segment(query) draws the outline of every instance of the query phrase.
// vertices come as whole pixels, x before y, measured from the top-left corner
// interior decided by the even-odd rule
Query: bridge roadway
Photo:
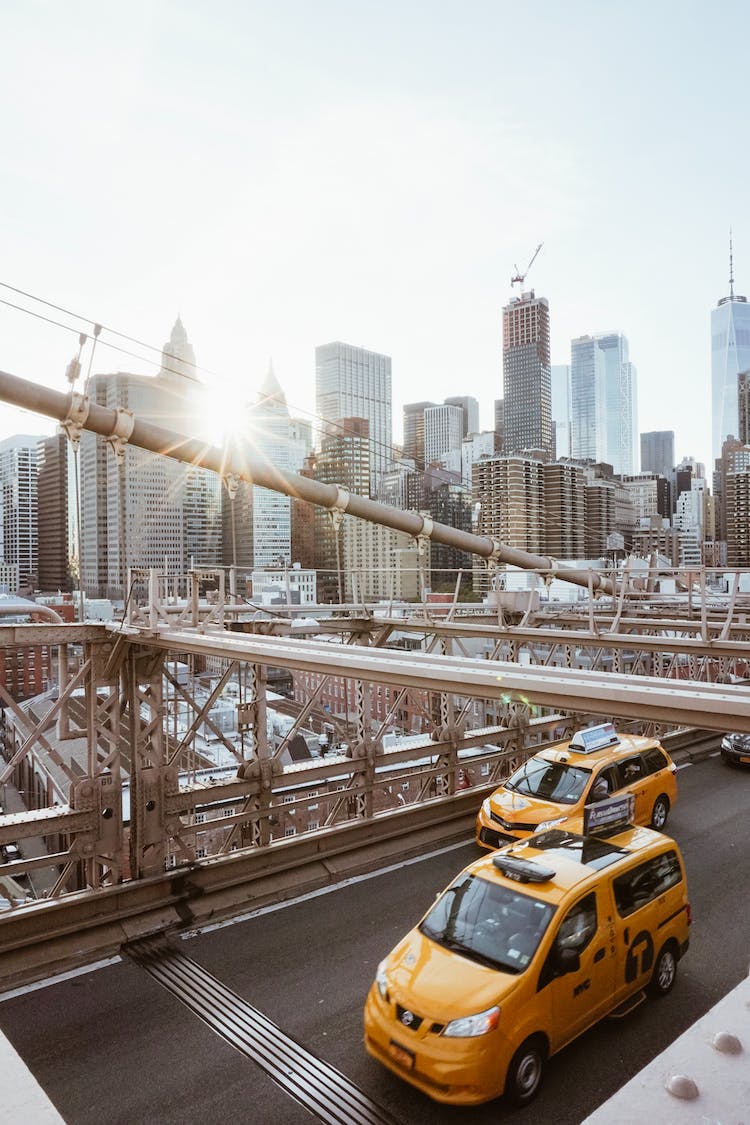
[[[84,973],[0,997],[0,1027],[69,1125],[190,1125],[208,1120],[293,1125],[319,1120],[388,1121],[403,1125],[553,1121],[560,1125],[577,1125],[746,976],[748,961],[746,905],[750,895],[750,866],[747,862],[747,805],[750,798],[750,772],[731,771],[716,756],[680,764],[678,802],[671,815],[670,830],[680,843],[687,862],[693,917],[692,945],[670,997],[644,1004],[625,1020],[601,1023],[550,1062],[544,1087],[533,1107],[521,1112],[498,1102],[468,1110],[438,1106],[379,1067],[362,1047],[362,1004],[378,962],[454,874],[477,854],[473,842],[438,850],[425,857],[179,941],[172,974],[193,1009],[203,1003],[206,972],[221,983],[208,982],[211,997],[229,989],[246,1036],[233,1048],[210,1027],[217,1013],[203,1008],[200,1019],[141,964],[126,958]],[[293,1085],[306,1068],[317,1068],[313,1083],[321,1093],[316,1114],[299,1102],[309,1084]],[[355,1094],[366,1109],[327,1117],[328,1100],[339,1106]],[[278,1067],[267,1054],[271,1040],[282,1061]],[[0,1121],[19,1121],[19,1116],[5,1116],[0,1096]]]

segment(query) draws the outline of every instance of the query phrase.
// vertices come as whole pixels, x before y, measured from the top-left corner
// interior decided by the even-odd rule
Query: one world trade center
[[[739,438],[739,416],[738,395],[739,373],[750,370],[750,306],[746,297],[734,294],[732,247],[730,236],[730,294],[718,302],[718,306],[711,312],[712,360],[712,456],[714,463],[721,456],[722,444],[729,435]]]

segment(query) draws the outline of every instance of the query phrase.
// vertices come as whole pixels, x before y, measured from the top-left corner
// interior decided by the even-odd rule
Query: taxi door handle
[[[605,948],[600,948],[595,954],[593,959],[595,963],[599,961],[604,958],[605,954]]]

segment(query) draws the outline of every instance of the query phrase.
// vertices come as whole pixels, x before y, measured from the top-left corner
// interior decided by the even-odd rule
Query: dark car
[[[724,736],[721,743],[721,756],[725,763],[735,766],[745,765],[750,767],[750,734],[732,733]]]
[[[16,843],[10,843],[2,846],[0,853],[4,862],[11,862],[21,859],[21,854],[20,849]]]

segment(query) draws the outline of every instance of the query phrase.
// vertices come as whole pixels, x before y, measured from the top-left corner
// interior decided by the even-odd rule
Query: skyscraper
[[[42,440],[39,436],[16,435],[0,441],[0,563],[0,581],[7,585],[10,593],[30,593],[38,586],[38,504],[37,471],[38,444]]]
[[[315,479],[327,484],[337,484],[349,492],[360,495],[366,494],[370,477],[369,421],[362,418],[342,418],[323,434],[314,472]],[[347,555],[356,539],[356,533],[347,534],[348,525],[362,523],[351,515],[344,514],[340,525],[335,525],[328,511],[318,506],[315,510],[315,565],[318,572],[318,596],[321,601],[335,601],[344,596],[347,582],[345,575],[352,564],[352,558]]]
[[[484,457],[493,457],[497,455],[499,448],[497,436],[494,430],[471,434],[462,441],[461,471],[462,479],[465,486],[470,489],[472,482],[472,468],[474,463]]]
[[[727,562],[729,566],[746,568],[750,566],[750,467],[727,473],[726,521]]]
[[[424,446],[425,424],[424,414],[427,408],[435,406],[435,403],[426,401],[405,404],[403,408],[403,456],[414,460],[417,470],[424,470],[425,466]]]
[[[494,430],[497,437],[497,448],[500,452],[504,446],[504,398],[494,400]]]
[[[674,431],[652,431],[640,433],[640,449],[641,471],[655,473],[667,478],[675,465],[674,442]]]
[[[555,462],[542,467],[544,498],[544,518],[545,536],[543,550],[556,558],[577,559],[583,557],[585,545],[584,505],[585,501],[585,476],[583,467]]]
[[[554,434],[555,454],[556,458],[569,458],[571,454],[571,403],[570,380],[570,365],[552,365],[551,370],[551,412]]]
[[[544,551],[545,535],[545,515],[543,463],[534,459],[522,457],[497,457],[480,460],[473,465],[472,498],[477,516],[476,533],[494,538],[510,547],[537,553]]]
[[[179,315],[170,334],[170,340],[163,345],[160,375],[164,377],[173,376],[179,376],[198,382],[195,355],[193,348],[188,339],[186,331]]]
[[[250,441],[250,457],[264,462],[284,472],[290,470],[291,431],[290,416],[284,393],[270,363],[269,368],[260,392],[259,401],[249,409]],[[252,518],[253,522],[253,568],[282,565],[291,562],[291,514],[290,497],[260,486],[253,486]]]
[[[378,476],[388,468],[392,460],[392,418],[391,357],[337,341],[316,347],[316,412],[324,422],[336,423],[345,418],[367,418],[369,425],[370,457],[370,478],[369,495],[376,495]]]
[[[289,429],[290,454],[289,466],[291,472],[299,472],[304,465],[306,459],[314,449],[312,422],[306,419],[290,418]]]
[[[722,298],[711,314],[712,366],[711,382],[712,392],[712,461],[721,456],[723,442],[729,435],[739,438],[738,391],[738,375],[750,368],[750,307],[746,297],[734,293],[732,242],[730,237],[730,259],[729,296]]]
[[[184,573],[183,512],[185,469],[180,463],[129,444],[122,449],[122,460],[116,457],[104,438],[85,430],[80,440],[81,572],[84,591],[91,597],[125,598],[128,567],[168,568],[171,573]],[[174,413],[181,419],[174,426],[184,432],[185,405],[174,384],[161,378],[120,372],[92,375],[88,389],[89,397],[99,405],[114,410],[120,407],[133,411],[137,419],[163,425]]]
[[[737,436],[742,443],[746,444],[750,444],[750,371],[742,371],[738,377],[738,409],[739,415],[738,432]]]
[[[463,434],[463,412],[460,405],[445,405],[426,408],[424,414],[424,453],[425,465],[443,461],[449,454],[453,454],[457,469],[460,474],[461,445]],[[449,463],[446,467],[453,468]]]
[[[635,366],[629,361],[629,349],[626,337],[618,333],[605,333],[573,339],[571,346],[571,448],[573,457],[611,464],[616,474],[631,474],[637,471],[636,437],[637,433],[637,390]]]
[[[426,509],[433,520],[467,532],[471,532],[471,492],[463,484],[439,478],[450,474],[432,471],[425,474]],[[471,555],[452,546],[432,541],[430,545],[430,582],[433,590],[454,588],[459,570],[463,571],[462,584],[468,584],[471,577],[473,561]]]
[[[509,454],[519,453],[525,450],[542,451],[549,456],[552,446],[549,308],[546,298],[536,298],[533,290],[512,298],[503,310],[504,453]]]
[[[472,434],[479,432],[479,405],[477,399],[472,396],[452,396],[444,399],[445,405],[458,406],[461,408],[463,415],[463,420],[462,439]]]
[[[119,460],[102,437],[85,430],[80,443],[81,571],[85,593],[95,596],[124,597],[128,566],[151,567],[177,574],[184,573],[192,562],[198,566],[215,566],[219,559],[219,525],[218,521],[220,481],[218,475],[127,444]],[[163,351],[161,370],[155,378],[123,372],[93,375],[89,383],[88,395],[100,406],[131,409],[139,419],[192,435],[199,425],[203,387],[195,377],[193,355],[179,318]]]
[[[71,589],[69,564],[68,487],[68,439],[62,430],[56,434],[39,441],[37,466],[39,558],[38,569],[38,586],[40,591],[49,593]]]

